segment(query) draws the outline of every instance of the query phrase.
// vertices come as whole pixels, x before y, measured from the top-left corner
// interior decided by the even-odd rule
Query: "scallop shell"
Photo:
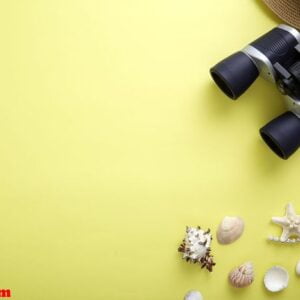
[[[264,277],[264,284],[267,290],[271,291],[272,292],[278,292],[284,289],[288,286],[289,276],[288,272],[282,267],[278,266],[274,266],[267,271]]]
[[[237,240],[242,234],[244,230],[244,221],[239,217],[233,217],[225,216],[221,222],[218,228],[217,233],[217,239],[220,244],[229,244]]]
[[[203,300],[203,298],[200,292],[198,291],[193,290],[191,291],[190,291],[185,295],[184,300]]]
[[[234,269],[229,273],[229,280],[233,287],[240,288],[248,286],[252,283],[254,279],[254,274],[253,265],[251,262],[247,262]]]
[[[296,266],[295,270],[297,275],[300,275],[300,259],[296,265]]]

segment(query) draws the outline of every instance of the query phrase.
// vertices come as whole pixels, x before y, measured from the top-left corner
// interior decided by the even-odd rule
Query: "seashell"
[[[242,235],[244,228],[244,221],[239,217],[233,217],[225,216],[221,222],[218,228],[217,233],[217,239],[220,244],[229,244],[235,241]]]
[[[280,291],[284,289],[288,286],[289,276],[288,272],[282,267],[278,266],[274,266],[267,271],[264,277],[264,284],[267,290],[271,292],[276,292]]]
[[[300,275],[300,259],[296,265],[296,266],[295,270],[297,275]]]
[[[229,280],[233,287],[240,288],[248,286],[252,283],[254,279],[254,274],[253,265],[251,262],[247,262],[234,269],[229,273]]]
[[[186,227],[186,233],[185,237],[177,250],[182,253],[182,258],[189,262],[198,264],[203,268],[205,267],[211,273],[215,264],[215,263],[211,254],[211,249],[210,247],[212,239],[212,235],[209,229],[205,231],[198,226],[196,227]]]
[[[203,300],[203,298],[200,292],[198,291],[193,290],[191,291],[190,291],[185,295],[184,300]]]

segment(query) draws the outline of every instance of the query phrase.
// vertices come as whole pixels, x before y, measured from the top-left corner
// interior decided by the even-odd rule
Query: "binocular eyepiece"
[[[234,100],[238,98],[249,88],[259,75],[276,85],[279,90],[284,96],[288,111],[274,119],[260,129],[260,135],[271,150],[283,159],[289,158],[300,146],[300,33],[295,29],[286,25],[280,25],[251,43],[243,49],[231,55],[220,62],[210,69],[210,73],[217,86],[230,98]]]

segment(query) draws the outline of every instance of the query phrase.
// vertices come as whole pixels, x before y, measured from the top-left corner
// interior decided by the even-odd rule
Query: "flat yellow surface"
[[[285,203],[291,201],[300,214],[299,187],[300,152],[285,162],[276,157],[259,138],[258,129],[285,109],[282,100],[274,86],[259,79],[238,102],[229,101],[214,85],[208,74],[209,68],[221,59],[244,46],[279,23],[260,1],[244,0],[211,1],[191,0],[8,0],[0,3],[0,80],[0,137],[1,215],[0,288],[11,288],[14,299],[31,300],[105,300],[181,300],[189,289],[200,289],[205,299],[300,299],[300,280],[294,273],[295,264],[300,257],[300,245],[280,245],[267,242],[268,234],[280,235],[280,228],[270,223],[271,216],[283,216]],[[177,248],[183,237],[186,225],[211,227],[213,234],[224,215],[239,215],[244,218],[246,225],[244,236],[234,244],[222,246],[214,240],[212,250],[217,264],[213,274],[182,261]],[[290,273],[290,285],[283,293],[271,295],[264,290],[262,281],[265,270],[275,264],[283,265]],[[256,274],[255,281],[248,289],[236,290],[228,286],[227,275],[231,268],[249,260],[254,263]]]

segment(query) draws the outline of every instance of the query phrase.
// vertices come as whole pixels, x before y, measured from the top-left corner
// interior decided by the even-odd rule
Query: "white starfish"
[[[277,224],[281,226],[283,230],[280,238],[273,237],[269,238],[272,240],[289,243],[290,242],[300,242],[300,215],[296,215],[296,214],[293,207],[291,203],[288,203],[286,207],[286,215],[283,217],[272,217],[272,221]],[[291,236],[298,237],[297,239],[290,239]]]

